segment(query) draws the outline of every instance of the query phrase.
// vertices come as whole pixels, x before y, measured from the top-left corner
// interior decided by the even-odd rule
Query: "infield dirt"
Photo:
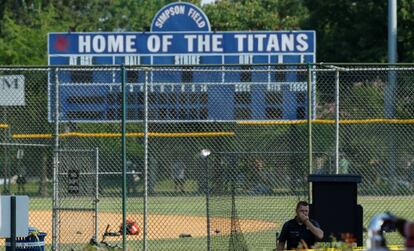
[[[149,215],[148,220],[148,240],[179,238],[181,234],[191,235],[193,237],[202,237],[206,236],[206,218],[201,216],[169,215]],[[94,232],[94,219],[90,213],[76,212],[67,212],[60,216],[60,226],[59,243],[88,243]],[[29,214],[29,225],[37,228],[42,232],[46,232],[47,236],[45,239],[46,244],[50,244],[52,239],[52,213],[48,211],[31,211]],[[110,225],[110,230],[114,232],[119,231],[119,227],[122,221],[122,214],[100,212],[98,218],[98,236],[100,239],[108,224]],[[243,233],[269,230],[277,228],[277,224],[273,222],[244,219],[239,219],[239,223]],[[226,218],[211,218],[212,230],[212,235],[218,235],[230,232],[230,219]],[[143,214],[128,214],[126,219],[135,221],[141,230],[139,235],[128,236],[128,240],[138,240],[142,239],[143,223]],[[107,240],[114,241],[121,240],[122,236],[117,237],[108,237]]]

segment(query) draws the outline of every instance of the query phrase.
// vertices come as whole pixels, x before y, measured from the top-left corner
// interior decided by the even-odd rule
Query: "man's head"
[[[308,217],[309,213],[309,204],[305,201],[299,201],[296,206],[296,216],[299,216],[300,212],[301,213]]]

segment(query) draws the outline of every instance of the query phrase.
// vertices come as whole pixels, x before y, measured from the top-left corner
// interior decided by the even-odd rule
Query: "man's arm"
[[[316,226],[310,221],[309,217],[303,214],[304,213],[299,213],[299,215],[298,215],[301,222],[311,231],[313,235],[320,240],[322,239],[324,235],[323,231],[319,228],[319,224],[318,226]]]
[[[283,251],[285,246],[285,241],[279,241],[277,247],[277,251]]]
[[[287,235],[288,229],[287,221],[283,226],[279,237],[278,238],[277,251],[283,251],[285,247],[285,244],[287,240]]]
[[[309,219],[308,219],[304,221],[304,223],[309,230],[320,240],[323,238],[324,234],[322,230],[313,224],[312,223]]]

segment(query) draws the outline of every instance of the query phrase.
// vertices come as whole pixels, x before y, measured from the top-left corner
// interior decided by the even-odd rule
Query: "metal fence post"
[[[208,162],[208,158],[211,154],[211,151],[207,149],[203,149],[200,154],[202,159],[203,159],[203,163],[205,171],[205,184],[206,204],[206,214],[207,234],[207,251],[211,251],[211,231],[210,212],[210,204],[209,206],[210,200],[210,195],[209,178],[210,180],[209,173]]]
[[[3,194],[10,194],[10,176],[11,178],[10,170],[9,151],[8,147],[4,147],[4,183]],[[6,144],[10,142],[11,136],[11,130],[9,125],[5,130],[4,135],[4,141]],[[6,107],[3,107],[2,109],[5,123],[7,123],[7,112]]]
[[[125,80],[125,66],[121,64],[121,80],[122,102],[122,107],[121,130],[121,142],[122,146],[121,147],[122,179],[122,244],[123,250],[127,250],[126,235],[126,219],[127,187],[126,189],[127,183],[127,179],[126,174],[127,176],[126,163],[127,163],[126,158],[126,103]]]
[[[388,72],[387,77],[388,82],[385,88],[384,99],[384,111],[386,119],[395,119],[395,100],[397,84],[397,73],[399,72],[391,69],[387,69]],[[394,177],[396,172],[396,151],[395,153],[396,146],[396,142],[395,138],[396,138],[394,126],[391,122],[389,125],[387,125],[389,132],[387,139],[388,157],[387,163],[389,170],[387,174],[391,177]],[[395,68],[395,65],[391,65],[391,68]]]
[[[313,160],[312,151],[313,153],[312,144],[312,101],[312,79],[311,64],[308,64],[307,67],[308,78],[307,79],[307,86],[308,94],[307,92],[308,100],[308,116],[307,120],[308,128],[308,158],[309,170],[309,174],[312,174],[312,168]],[[309,185],[308,201],[311,202],[312,196],[311,198],[312,192],[312,188],[310,182]]]
[[[94,237],[96,241],[98,241],[99,225],[98,219],[99,207],[98,202],[99,204],[99,149],[97,146],[95,149],[95,199],[94,203],[95,209],[95,235]]]
[[[335,116],[335,162],[336,174],[339,174],[339,69],[336,69],[335,84],[335,111],[336,109]]]
[[[55,115],[54,113],[55,131],[54,139],[55,143],[54,145],[53,176],[53,205],[52,220],[53,224],[52,231],[52,250],[58,250],[59,221],[58,219],[59,215],[58,209],[59,205],[59,186],[58,182],[59,168],[59,108],[60,110],[59,103],[59,74],[59,70],[57,67],[54,72],[55,76]]]
[[[147,247],[148,215],[148,188],[147,190],[148,184],[148,138],[149,134],[148,127],[148,95],[149,69],[145,67],[144,72],[145,70],[144,92],[144,148],[144,220],[143,247],[143,251],[147,251],[148,245]]]

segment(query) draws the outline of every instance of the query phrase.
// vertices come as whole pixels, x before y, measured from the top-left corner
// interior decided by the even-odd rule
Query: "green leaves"
[[[309,11],[309,18],[303,25],[308,29],[314,29],[317,31],[318,61],[327,62],[382,62],[386,61],[387,51],[387,3],[384,1],[375,1],[371,0],[362,2],[350,0],[339,1],[305,0],[305,4]]]
[[[223,0],[218,2],[214,5],[208,5],[203,9],[209,18],[212,25],[213,29],[221,31],[254,30],[283,30],[298,29],[300,23],[306,16],[307,11],[303,6],[302,1],[296,0],[283,1],[277,0],[272,0],[262,1],[258,0],[250,1],[239,1]]]
[[[26,4],[26,1],[7,1],[0,4],[0,10],[2,15],[0,18],[0,64],[5,65],[47,65],[47,32],[90,31],[144,31],[151,25],[152,18],[159,9],[166,4],[173,1],[160,1],[128,0],[119,1],[109,0],[91,0],[86,2],[77,0],[62,0],[60,1],[35,1],[30,4]]]
[[[316,30],[318,61],[323,62],[387,62],[387,1],[380,1],[368,0],[363,2],[351,0],[336,1],[312,0],[221,0],[202,7],[209,19],[213,30],[224,31],[271,30],[290,30],[307,29]],[[148,31],[153,17],[163,6],[175,1],[169,0],[152,1],[148,0],[91,0],[86,2],[78,0],[65,0],[53,1],[47,0],[19,1],[5,0],[0,3],[0,64],[47,64],[47,32],[88,31]],[[414,58],[414,33],[411,29],[414,25],[414,3],[409,0],[400,0],[398,4],[398,62],[412,62]],[[201,0],[193,0],[189,1],[200,6]]]

